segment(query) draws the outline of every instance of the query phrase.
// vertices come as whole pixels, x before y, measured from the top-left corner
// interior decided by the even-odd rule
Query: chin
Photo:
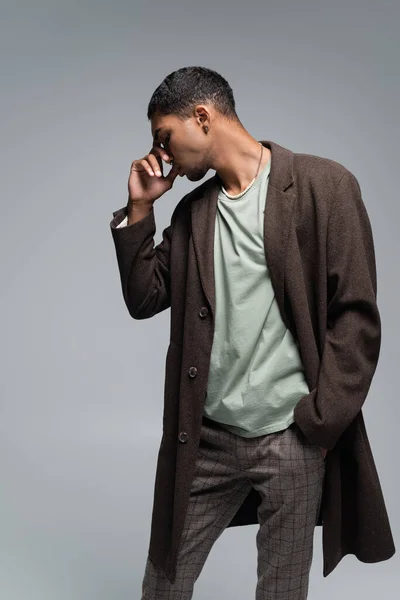
[[[207,168],[206,170],[198,171],[192,171],[185,173],[185,176],[191,181],[198,181],[202,179],[206,174],[208,170]]]

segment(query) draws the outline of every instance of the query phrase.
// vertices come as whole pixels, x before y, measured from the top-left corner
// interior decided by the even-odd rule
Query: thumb
[[[179,172],[179,170],[174,164],[166,177],[171,183],[172,184],[176,178]]]

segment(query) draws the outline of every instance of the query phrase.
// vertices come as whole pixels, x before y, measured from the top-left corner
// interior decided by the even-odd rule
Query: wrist
[[[133,199],[129,197],[128,200],[127,204],[127,208],[128,212],[131,211],[140,211],[151,210],[152,207],[154,203],[154,201],[149,201],[133,200]]]
[[[136,202],[128,201],[127,209],[128,225],[135,223],[150,214],[151,210],[152,212],[153,203],[145,202]]]

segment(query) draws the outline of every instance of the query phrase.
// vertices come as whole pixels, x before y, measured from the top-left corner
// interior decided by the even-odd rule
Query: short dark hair
[[[224,116],[230,120],[239,121],[235,108],[235,102],[232,89],[226,79],[214,70],[200,66],[191,66],[181,68],[167,75],[153,93],[148,105],[147,116],[150,121],[156,112],[165,115],[172,114],[183,120],[192,116],[192,112],[195,105],[201,103],[211,104]]]

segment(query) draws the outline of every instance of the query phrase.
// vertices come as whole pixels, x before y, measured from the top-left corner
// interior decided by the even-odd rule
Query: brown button
[[[190,367],[189,372],[188,372],[190,377],[194,378],[195,377],[196,377],[197,372],[197,368],[195,366],[191,366],[193,367]]]
[[[206,316],[207,316],[208,312],[208,308],[204,306],[204,307],[201,308],[199,312],[199,316],[203,318]]]
[[[186,443],[188,439],[188,435],[187,432],[183,431],[181,431],[178,437],[180,442],[185,443]]]

